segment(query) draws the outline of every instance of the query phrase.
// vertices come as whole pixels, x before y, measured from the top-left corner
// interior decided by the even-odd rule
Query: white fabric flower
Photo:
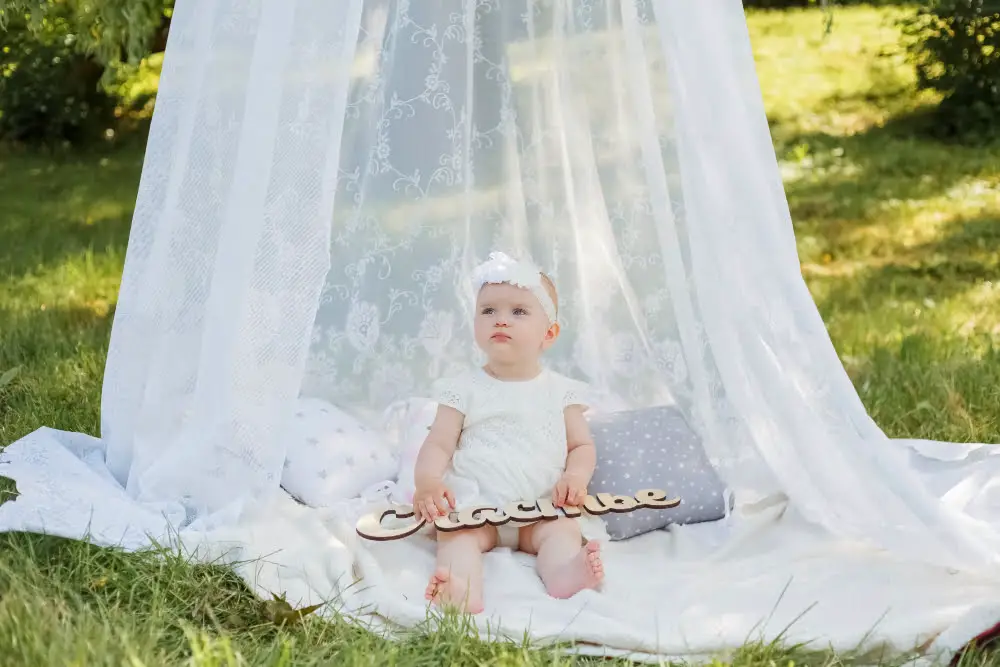
[[[472,275],[476,293],[486,284],[494,284],[507,283],[531,291],[541,304],[550,322],[554,323],[556,319],[556,307],[542,283],[540,270],[529,261],[518,261],[502,252],[492,252],[487,260],[475,268]]]

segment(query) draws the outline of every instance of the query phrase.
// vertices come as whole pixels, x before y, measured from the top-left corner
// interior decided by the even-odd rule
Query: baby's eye
[[[481,312],[481,314],[485,315],[489,315],[493,314],[494,310],[492,307],[485,307]]]
[[[513,312],[514,312],[515,315],[526,315],[527,313],[526,309],[522,308],[515,308]]]

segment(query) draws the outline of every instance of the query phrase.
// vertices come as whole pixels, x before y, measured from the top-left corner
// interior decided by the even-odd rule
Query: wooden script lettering
[[[610,512],[623,513],[643,509],[666,509],[675,507],[681,503],[680,498],[668,498],[666,492],[655,488],[638,491],[634,496],[615,495],[607,493],[586,496],[581,506],[555,508],[550,499],[540,499],[536,501],[518,501],[507,504],[503,509],[486,505],[468,507],[436,519],[433,524],[438,531],[447,532],[480,527],[487,524],[497,526],[512,522],[526,525],[540,521],[553,520],[563,516],[571,518],[579,517],[586,513],[592,515],[602,515]],[[409,519],[416,516],[411,505],[392,506],[382,512],[366,515],[359,520],[355,531],[363,538],[376,541],[400,539],[413,535],[424,527],[426,520],[420,518],[396,527],[389,527],[384,524],[385,518]]]

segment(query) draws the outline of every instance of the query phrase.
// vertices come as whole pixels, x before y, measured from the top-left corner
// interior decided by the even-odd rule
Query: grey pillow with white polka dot
[[[698,435],[689,427],[678,409],[667,406],[591,416],[588,418],[597,450],[597,466],[588,491],[592,494],[604,492],[620,495],[631,495],[642,489],[662,489],[671,497],[680,497],[681,503],[677,507],[665,509],[641,509],[626,513],[609,513],[602,516],[612,540],[627,539],[675,524],[687,524],[723,519],[727,514],[733,499],[708,459]]]

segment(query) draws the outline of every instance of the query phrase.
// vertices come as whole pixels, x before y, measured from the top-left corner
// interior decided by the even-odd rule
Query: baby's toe
[[[437,570],[432,575],[425,591],[425,595],[426,599],[431,600],[435,598],[440,592],[442,588],[448,581],[450,577],[449,574],[446,570]]]

